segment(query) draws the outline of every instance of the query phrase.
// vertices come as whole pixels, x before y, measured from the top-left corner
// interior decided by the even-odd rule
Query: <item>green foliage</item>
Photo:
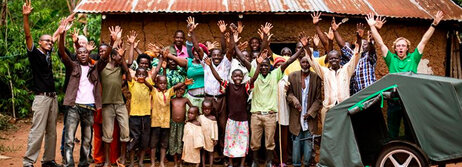
[[[31,89],[33,85],[32,76],[29,61],[26,54],[25,36],[23,28],[23,23],[22,6],[25,1],[19,0],[7,1],[7,17],[6,24],[0,26],[0,90],[3,90],[0,94],[0,113],[11,115],[13,110],[12,101],[12,91],[15,97],[14,104],[16,114],[20,117],[24,117],[30,114],[32,101],[33,103],[34,94]],[[65,0],[35,0],[31,2],[34,8],[29,18],[30,27],[35,47],[40,36],[44,34],[53,34],[57,28],[61,19],[69,15],[70,13]],[[58,95],[59,104],[61,104],[64,94],[63,85],[64,83],[65,69],[57,54],[57,42],[52,55],[52,62],[56,88]],[[89,39],[98,44],[99,40],[101,24],[101,17],[98,15],[88,15],[87,20],[89,24],[87,28],[90,35]],[[83,24],[74,20],[73,29],[78,27],[82,33]],[[71,38],[67,38],[66,47],[73,51]],[[12,83],[14,89],[11,89],[10,82]],[[9,69],[10,75],[7,74]]]

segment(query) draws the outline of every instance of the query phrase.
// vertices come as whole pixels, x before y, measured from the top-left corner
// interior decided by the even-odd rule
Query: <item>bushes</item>
[[[30,114],[32,101],[34,96],[31,90],[33,84],[30,66],[26,54],[25,37],[23,29],[23,22],[22,9],[23,1],[16,0],[14,1],[3,1],[2,7],[7,2],[6,8],[2,8],[0,13],[6,13],[6,18],[1,16],[1,20],[7,21],[0,23],[0,91],[0,113],[20,117],[24,117]],[[36,0],[31,2],[34,9],[29,18],[30,26],[35,46],[41,34],[53,34],[58,26],[60,19],[70,14],[66,1],[60,0]],[[55,81],[55,85],[58,95],[59,104],[62,104],[62,100],[64,95],[63,87],[65,72],[64,66],[59,59],[57,55],[57,44],[55,44],[55,50],[52,55],[52,62]],[[89,15],[87,20],[88,24],[89,40],[93,40],[98,44],[101,25],[101,17],[98,15]],[[75,22],[73,26],[83,30],[82,23]],[[68,48],[72,51],[71,40],[69,37],[66,42]]]

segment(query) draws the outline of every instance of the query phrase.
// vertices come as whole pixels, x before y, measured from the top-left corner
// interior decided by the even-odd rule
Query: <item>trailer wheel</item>
[[[429,165],[427,161],[421,153],[415,149],[409,146],[405,145],[393,145],[382,150],[376,162],[376,167],[425,167],[429,166]]]

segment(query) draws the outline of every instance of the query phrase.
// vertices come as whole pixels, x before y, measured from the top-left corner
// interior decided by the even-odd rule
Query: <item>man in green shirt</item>
[[[379,33],[376,28],[376,25],[381,18],[374,19],[374,15],[370,14],[365,18],[370,27],[372,35],[375,40],[378,44],[383,56],[386,63],[389,69],[389,73],[408,72],[410,71],[416,73],[418,65],[422,56],[425,46],[428,42],[435,30],[435,29],[443,17],[443,13],[440,11],[438,11],[434,18],[433,22],[422,38],[413,53],[409,53],[410,41],[404,37],[400,37],[395,40],[392,47],[395,53],[392,53],[384,43]],[[401,110],[401,106],[398,101],[389,101],[388,104],[387,121],[390,138],[394,138],[398,137],[401,119],[403,118],[403,113]],[[405,130],[406,136],[410,132],[407,124],[407,120],[404,119]],[[383,25],[377,25],[381,27]]]

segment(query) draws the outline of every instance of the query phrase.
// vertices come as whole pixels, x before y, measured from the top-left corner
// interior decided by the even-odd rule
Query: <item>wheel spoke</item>
[[[393,163],[394,167],[401,167],[401,165],[396,161],[392,155],[390,155],[389,154],[388,159],[391,159],[389,160]]]
[[[410,154],[409,156],[406,160],[402,166],[405,167],[407,167],[410,163],[413,158]]]

